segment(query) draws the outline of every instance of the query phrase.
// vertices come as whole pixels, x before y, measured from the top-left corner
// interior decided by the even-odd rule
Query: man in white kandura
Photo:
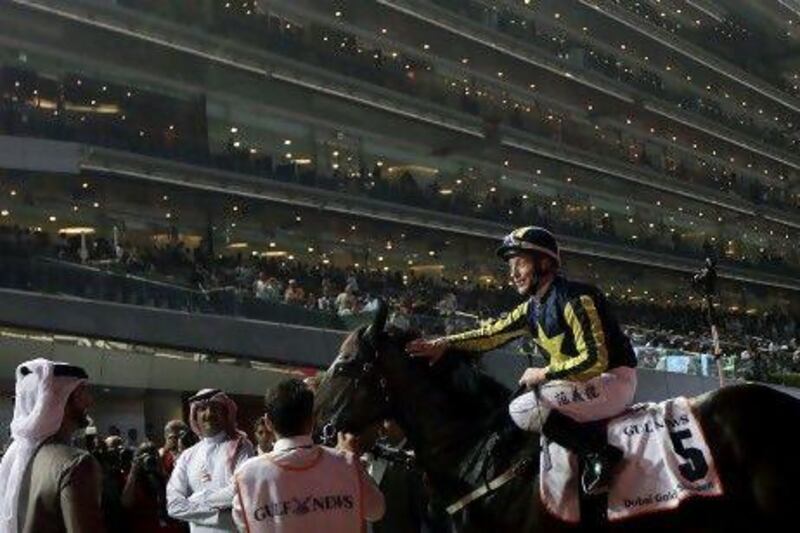
[[[167,510],[171,517],[188,522],[192,533],[219,533],[236,531],[231,516],[231,504],[234,492],[232,476],[236,468],[247,459],[254,455],[254,448],[244,434],[236,429],[237,405],[219,389],[203,389],[190,399],[190,427],[201,439],[198,443],[185,450],[178,458],[167,486]]]

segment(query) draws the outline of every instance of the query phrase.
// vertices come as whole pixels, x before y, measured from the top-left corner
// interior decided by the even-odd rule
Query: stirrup
[[[581,478],[581,487],[585,495],[594,496],[605,494],[609,492],[613,477],[612,473],[614,468],[621,458],[621,454],[618,450],[614,450],[618,453],[594,453],[586,455],[584,459],[584,468]]]

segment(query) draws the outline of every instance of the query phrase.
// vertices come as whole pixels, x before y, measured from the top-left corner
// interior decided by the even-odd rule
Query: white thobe
[[[185,451],[179,456],[167,486],[167,509],[170,516],[176,519],[188,522],[192,533],[220,533],[235,532],[236,528],[231,517],[231,505],[234,493],[234,487],[232,481],[233,470],[246,460],[254,455],[253,447],[247,440],[241,444],[233,461],[231,459],[236,441],[222,432],[212,437],[207,437]]]

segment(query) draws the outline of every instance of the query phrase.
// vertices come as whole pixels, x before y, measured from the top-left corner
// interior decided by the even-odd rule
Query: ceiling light
[[[78,235],[86,235],[95,233],[95,229],[92,227],[66,227],[58,230],[58,233],[69,236]]]

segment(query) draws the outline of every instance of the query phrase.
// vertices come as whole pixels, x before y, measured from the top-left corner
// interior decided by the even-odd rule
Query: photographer
[[[145,442],[139,446],[136,453],[121,496],[122,505],[126,512],[130,531],[145,533],[156,532],[184,533],[189,530],[183,523],[173,520],[167,515],[166,504],[166,484],[167,480],[156,444]]]
[[[186,431],[182,431],[178,436],[177,453],[177,457],[186,450],[194,445],[199,441],[197,437],[192,431],[188,430]]]
[[[414,455],[407,450],[407,439],[401,428],[393,421],[385,420],[381,429],[379,439],[364,456],[367,460],[367,472],[385,496],[387,504],[385,514],[381,520],[368,525],[368,531],[375,533],[400,533],[430,531],[447,531],[446,519],[442,518],[431,501],[430,492],[425,484],[421,470],[414,468]]]
[[[126,522],[124,518],[125,513],[121,501],[121,494],[130,470],[133,457],[132,451],[124,447],[121,437],[117,435],[113,435],[106,438],[102,447],[96,449],[95,454],[102,468],[102,497],[104,517],[109,530],[122,533],[128,531]]]
[[[175,462],[179,454],[179,442],[181,435],[189,431],[188,426],[181,420],[171,420],[165,425],[164,432],[164,446],[159,449],[159,455],[161,459],[165,474],[169,476],[173,470]]]
[[[705,259],[705,266],[697,273],[693,277],[691,282],[693,289],[705,297],[710,298],[714,296],[716,292],[717,271],[716,270],[716,260],[710,256]]]
[[[724,386],[725,382],[723,366],[721,361],[722,353],[720,341],[720,334],[717,322],[716,314],[714,308],[714,298],[716,294],[716,284],[717,280],[716,259],[710,255],[706,257],[704,266],[698,273],[694,275],[691,281],[692,288],[703,296],[706,319],[710,328],[712,343],[713,355],[716,361],[718,375],[720,386]]]

